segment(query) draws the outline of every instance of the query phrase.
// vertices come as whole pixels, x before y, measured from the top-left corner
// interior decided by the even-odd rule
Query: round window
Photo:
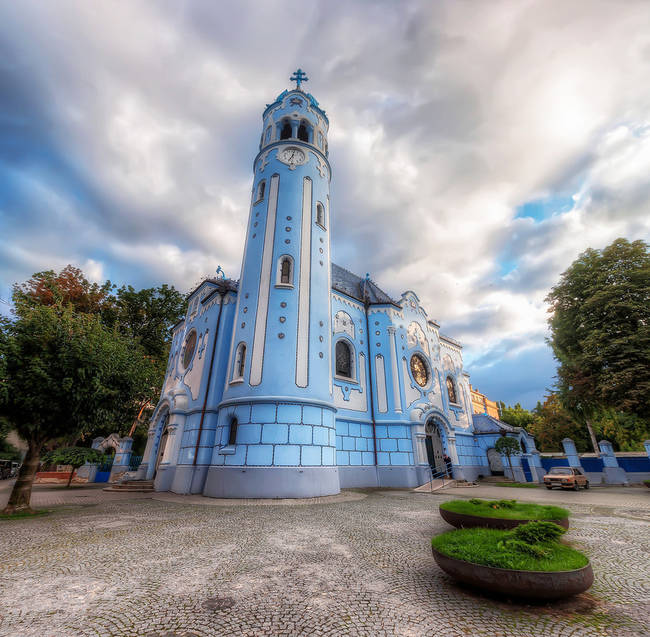
[[[429,381],[429,373],[427,365],[421,356],[415,353],[410,360],[410,366],[413,377],[417,384],[423,387],[427,385]]]
[[[197,339],[197,334],[196,330],[192,330],[188,335],[185,340],[183,358],[183,366],[186,370],[190,364],[193,358],[196,347]]]

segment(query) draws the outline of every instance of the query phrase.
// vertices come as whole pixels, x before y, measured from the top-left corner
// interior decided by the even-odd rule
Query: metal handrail
[[[447,477],[447,469],[436,471],[434,473],[433,467],[429,464],[430,482],[430,489],[433,493],[433,483],[432,485],[434,479],[442,479],[442,487],[444,487],[445,481],[446,476]]]

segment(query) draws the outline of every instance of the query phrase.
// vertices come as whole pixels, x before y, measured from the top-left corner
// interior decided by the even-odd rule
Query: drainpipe
[[[377,454],[377,445],[376,428],[374,404],[373,391],[373,386],[372,363],[370,347],[370,333],[368,313],[369,303],[366,287],[369,275],[366,275],[363,291],[365,313],[366,333],[368,360],[368,391],[370,398],[371,415],[373,435],[374,463],[376,467],[378,465]]]
[[[198,452],[202,435],[204,421],[209,391],[211,384],[211,380],[213,372],[213,366],[221,318],[225,295],[227,291],[219,292],[220,300],[220,304],[216,326],[211,355],[209,373],[206,386],[199,427],[193,462],[193,466],[197,465]]]

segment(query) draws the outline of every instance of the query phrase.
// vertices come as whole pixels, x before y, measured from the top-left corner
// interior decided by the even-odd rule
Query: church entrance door
[[[494,448],[487,449],[487,457],[489,465],[492,475],[500,476],[504,476],[504,469],[501,456]]]
[[[161,436],[155,467],[153,478],[156,476],[159,466],[162,461],[164,455],[165,449],[168,439],[168,433],[166,427]]]
[[[445,471],[444,453],[440,430],[438,425],[431,423],[427,429],[430,430],[427,435],[425,441],[427,452],[427,456],[429,464],[433,473],[439,473]]]

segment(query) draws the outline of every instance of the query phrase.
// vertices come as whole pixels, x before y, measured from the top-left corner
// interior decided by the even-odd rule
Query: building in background
[[[470,394],[473,412],[475,414],[487,414],[493,418],[500,419],[500,410],[497,402],[489,399],[470,384]]]

